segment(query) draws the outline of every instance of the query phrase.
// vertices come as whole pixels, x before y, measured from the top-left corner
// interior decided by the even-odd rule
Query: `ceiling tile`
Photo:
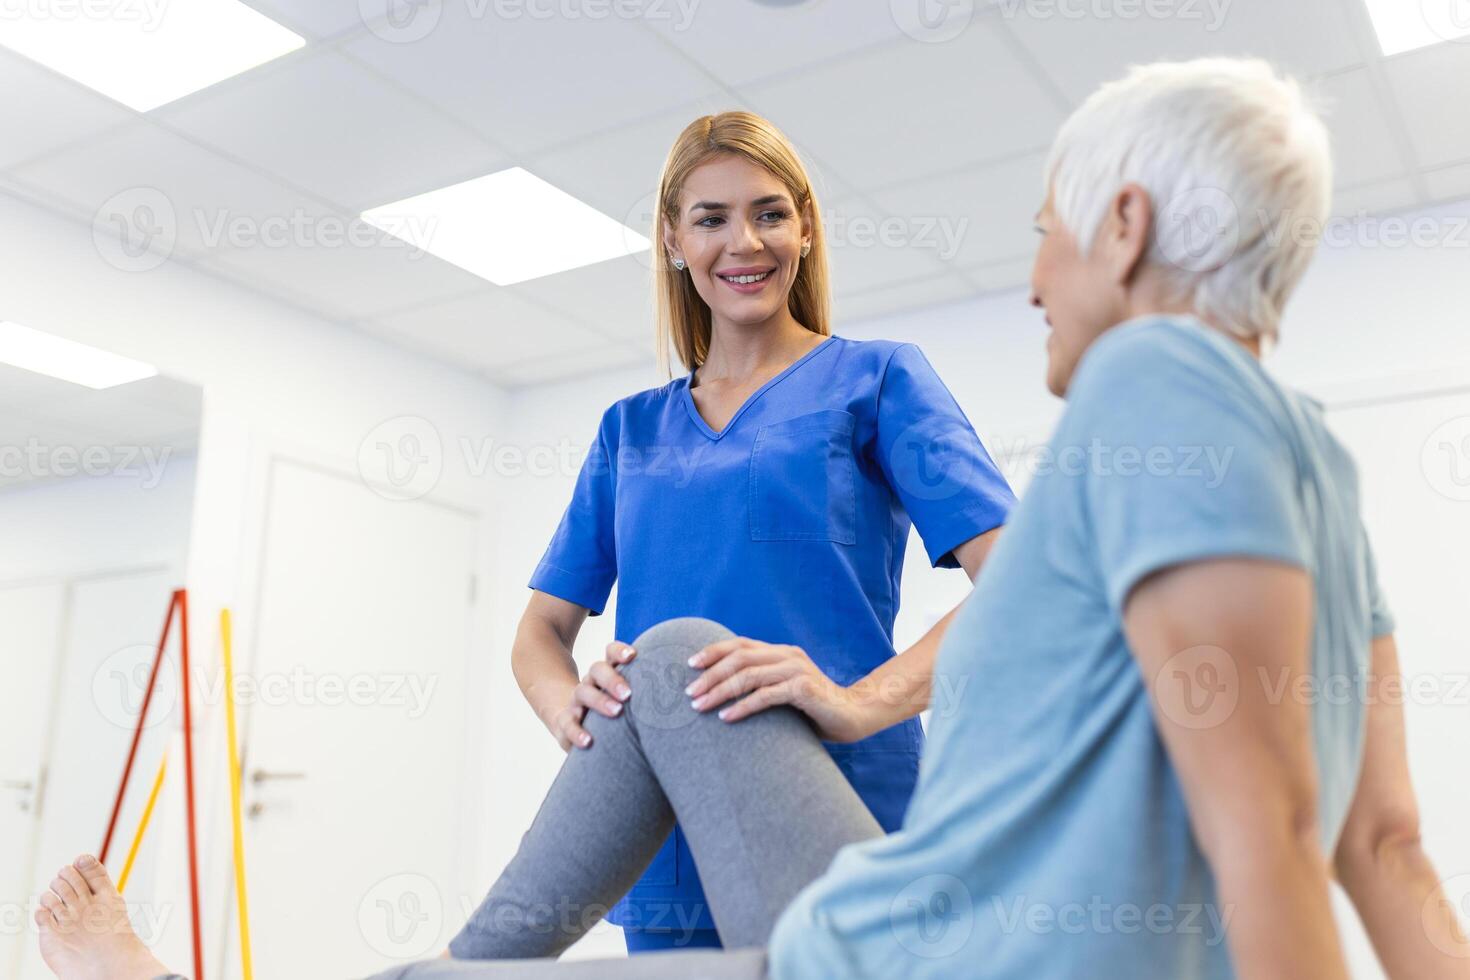
[[[322,244],[292,241],[278,246],[259,245],[213,253],[200,261],[202,267],[254,288],[263,288],[336,321],[370,318],[382,312],[446,299],[485,287],[487,281],[433,256],[415,251],[397,239],[379,235],[372,244],[354,245],[338,239]]]
[[[138,116],[133,111],[12,52],[0,49],[0,97],[0,131],[5,134],[0,143],[0,169],[4,169],[72,142],[136,120]]]
[[[576,351],[528,360],[519,364],[498,368],[487,374],[498,383],[511,388],[528,386],[613,370],[642,363],[653,364],[653,358],[640,348],[629,344],[610,343],[597,346],[589,346]]]
[[[1363,59],[1338,0],[1233,3],[1229,0],[1201,0],[1160,5],[1140,3],[1118,4],[1025,3],[1021,0],[994,0],[994,16],[1010,28],[1070,99],[1078,103],[1104,82],[1121,76],[1129,65],[1214,55],[1263,57],[1300,76],[1313,76],[1361,64]],[[1171,12],[1169,16],[1147,16],[1147,11],[1160,7]],[[1098,11],[1112,11],[1111,16],[1097,16]]]
[[[1407,126],[1420,166],[1427,167],[1470,160],[1470,112],[1465,111],[1465,99],[1470,78],[1470,43],[1443,43],[1385,60],[1382,66],[1396,97],[1399,111]]]
[[[722,0],[718,3],[667,3],[668,17],[646,18],[646,23],[730,86],[739,87],[768,76],[789,72],[877,43],[905,39],[894,19],[890,4],[880,2],[852,3],[848,0],[811,0],[783,5],[742,0]],[[680,14],[680,5],[689,11],[688,15]]]
[[[1336,183],[1340,186],[1351,186],[1385,179],[1403,174],[1407,163],[1401,158],[1397,141],[1366,69],[1357,69],[1316,81],[1310,86],[1320,97],[1323,115],[1331,133]]]
[[[842,333],[844,327],[863,320],[920,310],[973,297],[976,291],[973,286],[958,275],[943,274],[937,276],[859,293],[840,295],[834,299],[834,318],[839,326],[835,332]]]
[[[294,222],[323,211],[322,206],[278,182],[222,158],[141,118],[99,139],[46,156],[13,171],[16,177],[72,206],[81,215],[91,215],[104,224],[122,220],[135,229],[146,221],[166,251],[171,240],[173,254],[200,255],[227,246],[231,235],[267,235],[274,226],[284,231]]]
[[[1434,200],[1450,200],[1462,198],[1470,198],[1470,162],[1427,172],[1423,175],[1429,190],[1429,197]]]
[[[654,330],[654,314],[649,254],[644,252],[517,284],[506,289],[557,311],[608,336],[638,339],[652,337]]]
[[[459,117],[498,144],[523,154],[565,141],[570,134],[603,132],[714,93],[714,83],[636,21],[616,16],[532,16],[531,10],[559,9],[545,4],[512,4],[520,16],[499,16],[500,3],[444,3],[430,31],[420,37],[418,29],[398,39],[389,32],[365,33],[343,45],[346,51]],[[616,10],[627,5],[587,5],[586,9]],[[560,10],[583,10],[582,6],[562,4]]]
[[[371,332],[388,335],[412,347],[422,347],[445,359],[479,369],[502,367],[529,359],[608,344],[608,338],[520,298],[505,289],[493,287],[447,301],[376,317],[373,322],[361,324]]]
[[[1041,203],[1044,155],[1030,154],[999,163],[965,168],[957,172],[908,184],[879,193],[875,198],[887,214],[904,216],[909,222],[935,221],[954,243],[945,248],[952,268],[976,266],[1029,253],[1035,246],[1034,216]]]
[[[467,129],[438,114],[369,71],[329,51],[319,51],[274,71],[254,74],[208,98],[189,100],[153,113],[161,121],[354,213],[507,167],[507,157]]]
[[[977,20],[955,39],[942,43],[905,42],[745,90],[748,101],[789,134],[798,135],[805,149],[830,165],[835,173],[861,191],[910,180],[970,162],[990,160],[1048,145],[1063,117],[1053,101],[1030,76],[992,22]]]
[[[943,215],[919,215],[891,212],[862,198],[838,199],[822,209],[834,293],[864,293],[901,282],[943,274],[961,242],[964,223]]]
[[[1332,214],[1337,217],[1350,218],[1365,214],[1376,214],[1405,208],[1418,203],[1418,197],[1412,180],[1400,178],[1377,182],[1334,191],[1332,207]]]
[[[364,28],[364,15],[379,17],[385,13],[388,0],[242,0],[248,5],[286,27],[304,36],[319,39],[326,39]]]

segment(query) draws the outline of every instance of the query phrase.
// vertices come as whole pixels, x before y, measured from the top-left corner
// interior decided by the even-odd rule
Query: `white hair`
[[[1101,87],[1067,120],[1055,140],[1047,165],[1044,191],[1053,194],[1053,210],[1087,253],[1110,204],[1123,185],[1134,182],[1148,191],[1154,210],[1154,236],[1143,261],[1155,266],[1176,289],[1176,296],[1239,336],[1275,340],[1284,305],[1310,262],[1318,236],[1292,233],[1291,228],[1321,230],[1329,214],[1332,180],[1330,140],[1325,126],[1294,80],[1278,75],[1267,62],[1253,59],[1209,58],[1180,63],[1160,63],[1132,68],[1125,77]]]

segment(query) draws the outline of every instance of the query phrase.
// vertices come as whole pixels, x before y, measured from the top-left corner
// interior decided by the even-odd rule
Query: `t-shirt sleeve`
[[[1120,615],[1130,591],[1149,574],[1177,564],[1228,557],[1264,558],[1312,569],[1312,552],[1298,493],[1298,467],[1291,447],[1259,398],[1215,352],[1196,340],[1148,328],[1098,340],[1080,364],[1054,449],[1058,466],[1070,455],[1080,469],[1083,515],[1094,544],[1109,603]]]
[[[891,354],[880,385],[877,408],[877,456],[884,475],[919,533],[933,567],[959,568],[953,548],[1004,523],[1017,499],[955,399],[920,349],[914,344],[902,344]]]
[[[529,587],[586,607],[591,616],[601,616],[617,573],[614,521],[614,476],[611,461],[615,458],[617,434],[610,409],[604,416],[577,478],[572,497],[550,542],[530,579]]]

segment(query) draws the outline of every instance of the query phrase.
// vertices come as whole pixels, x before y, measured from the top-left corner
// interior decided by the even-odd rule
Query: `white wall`
[[[494,482],[456,450],[461,438],[473,444],[504,435],[505,394],[488,382],[297,311],[249,291],[171,264],[143,273],[125,273],[101,261],[89,228],[0,193],[0,316],[152,363],[162,372],[203,387],[204,405],[188,556],[192,630],[202,654],[213,652],[216,610],[227,605],[236,610],[236,650],[248,655],[267,462],[273,454],[284,454],[354,473],[359,446],[378,425],[404,415],[430,419],[442,440],[443,474],[432,496],[488,515],[495,509]],[[232,930],[228,808],[221,720],[202,709],[195,718],[206,948],[213,958],[227,930]],[[506,628],[490,619],[489,590],[481,590],[475,614],[471,684],[477,690],[489,682],[485,672],[507,640]],[[173,916],[159,949],[167,963],[190,962],[186,913]],[[478,547],[480,580],[494,580],[497,553],[487,520]],[[485,872],[477,869],[478,834],[467,835],[464,890],[482,889]],[[488,743],[484,731],[465,733],[476,749]],[[483,760],[473,758],[467,778],[483,776]],[[466,827],[484,826],[483,813],[466,814]],[[159,880],[182,880],[177,868],[160,870]],[[181,894],[154,898],[184,908]],[[219,977],[222,963],[206,961],[206,972]]]
[[[1373,246],[1324,249],[1288,311],[1281,346],[1267,362],[1285,381],[1348,411],[1362,398],[1412,404],[1441,389],[1470,390],[1470,333],[1464,326],[1470,303],[1470,231],[1455,232],[1469,204],[1428,213],[1459,246],[1428,248]],[[883,337],[918,342],[1017,486],[1025,485],[1023,450],[1043,443],[1062,407],[1043,387],[1045,326],[1022,290],[866,322],[837,324],[836,333],[853,338]],[[1470,566],[1422,557],[1445,547],[1449,514],[1470,529],[1470,501],[1431,516],[1421,500],[1427,487],[1416,469],[1403,479],[1378,479],[1386,458],[1398,472],[1413,467],[1434,420],[1444,421],[1452,407],[1429,408],[1415,425],[1405,426],[1396,414],[1376,439],[1375,417],[1391,418],[1387,408],[1357,407],[1341,428],[1364,470],[1370,533],[1392,538],[1379,546],[1383,580],[1402,617],[1405,673],[1448,679],[1469,670],[1463,651],[1448,635],[1458,609],[1449,596],[1470,594]],[[1415,776],[1422,790],[1429,849],[1444,877],[1470,872],[1470,842],[1458,831],[1470,817],[1468,792],[1443,790],[1464,785],[1464,751],[1470,744],[1470,712],[1444,703],[1408,706]],[[505,659],[496,659],[492,768],[506,776],[497,786],[499,813],[489,863],[508,860],[561,755],[520,698]],[[569,443],[584,454],[604,409],[618,398],[665,381],[650,370],[626,370],[517,393],[511,403],[512,428],[522,446],[557,449]],[[503,547],[497,621],[512,624],[525,606],[527,582],[571,493],[580,456],[557,474],[507,479]],[[895,639],[902,650],[969,591],[963,574],[929,568],[916,537],[909,545]],[[606,616],[588,620],[575,651],[583,668],[611,639],[615,589]],[[1371,954],[1348,925],[1356,977],[1378,976]]]
[[[158,564],[183,572],[194,489],[195,456],[175,453],[163,464],[157,482],[131,475],[84,476],[20,485],[0,493],[0,567],[0,582],[57,578],[109,569]]]

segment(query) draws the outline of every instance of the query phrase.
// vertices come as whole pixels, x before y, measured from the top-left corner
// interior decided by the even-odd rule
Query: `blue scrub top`
[[[619,583],[614,636],[625,643],[669,617],[700,616],[720,622],[740,636],[801,647],[832,680],[844,686],[861,679],[895,654],[892,637],[909,526],[916,526],[933,566],[958,568],[952,549],[1004,522],[1016,499],[957,403],[917,345],[829,336],[751,395],[719,433],[696,410],[688,375],[620,400],[605,412],[566,511],[528,585],[601,614],[615,580]],[[898,830],[917,780],[923,731],[916,717],[857,742],[826,747],[886,832]],[[714,928],[688,845],[677,827],[641,880],[608,917],[628,929]]]

